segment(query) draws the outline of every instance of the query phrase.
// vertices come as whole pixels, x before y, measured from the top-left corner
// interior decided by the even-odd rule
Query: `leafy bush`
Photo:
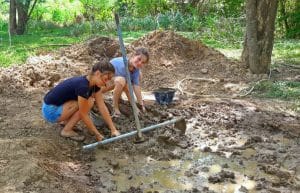
[[[8,25],[7,21],[1,20],[0,21],[0,31],[7,31]]]
[[[122,28],[123,30],[128,31],[147,30],[152,31],[150,30],[155,30],[157,25],[154,17],[150,16],[148,16],[144,18],[136,18],[128,17],[122,18],[121,23]]]
[[[165,14],[158,14],[157,19],[158,28],[165,29],[170,29],[170,27],[172,23],[172,14],[171,16],[170,12],[169,12]]]
[[[90,22],[86,22],[81,24],[76,24],[73,26],[72,27],[70,31],[70,34],[73,36],[78,37],[83,34],[92,32],[92,26]]]
[[[276,31],[276,35],[281,38],[283,37],[288,38],[300,39],[300,5],[299,0],[280,0],[279,2],[276,26],[277,27]]]
[[[28,31],[32,32],[33,33],[44,31],[46,31],[50,32],[62,27],[59,26],[59,25],[53,22],[49,21],[41,21],[29,20],[28,27],[27,26]]]
[[[41,3],[37,3],[35,8],[34,9],[31,16],[31,20],[38,21],[45,21],[55,23],[61,25],[63,25],[70,24],[74,22],[76,16],[81,13],[82,6],[79,1],[75,1],[69,0],[71,1],[55,0],[48,0]]]

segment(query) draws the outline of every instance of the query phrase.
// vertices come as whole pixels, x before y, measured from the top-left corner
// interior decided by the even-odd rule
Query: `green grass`
[[[150,32],[146,31],[142,31],[132,32],[124,32],[126,31],[122,32],[122,34],[123,38],[126,43],[130,43],[140,38]]]
[[[81,42],[90,37],[91,35],[84,33],[79,36],[75,36],[71,35],[71,28],[55,28],[55,29],[39,31],[24,35],[20,36],[13,36],[11,47],[9,44],[9,38],[7,32],[0,31],[0,36],[1,40],[0,43],[0,67],[8,67],[14,64],[20,64],[24,63],[29,56],[31,56],[55,50],[61,47],[55,45],[66,44],[66,45]],[[148,32],[142,31],[138,32],[123,32],[123,38],[126,43],[129,43],[141,37]],[[102,32],[103,33],[93,34],[92,36],[97,35],[105,36],[109,36],[117,38],[116,32],[114,33]]]
[[[238,37],[233,40],[230,38],[227,39],[223,38],[218,38],[212,37],[212,35],[208,33],[192,32],[179,32],[179,34],[180,34],[187,38],[194,40],[199,40],[203,42],[205,44],[209,46],[214,48],[227,49],[241,49],[243,40],[242,38],[238,38]]]
[[[286,81],[274,81],[276,82],[270,81],[265,81],[261,82],[255,86],[253,95],[256,96],[266,98],[275,98],[285,100],[291,100],[295,99],[300,101],[300,82]]]
[[[273,52],[274,60],[278,63],[282,63],[282,62],[290,64],[299,65],[300,68],[300,40],[279,40],[275,42]]]
[[[60,31],[56,30],[46,33],[41,32],[19,36],[13,36],[11,45],[10,47],[9,38],[7,34],[8,33],[0,32],[0,37],[3,39],[0,43],[0,67],[8,67],[14,64],[20,64],[24,63],[29,56],[35,55],[42,52],[47,52],[59,48],[59,46],[53,46],[59,44],[72,44],[77,42],[81,42],[82,38],[74,37],[68,35],[65,30]]]
[[[277,99],[291,102],[288,108],[295,112],[300,112],[300,82],[284,81],[273,81],[267,80],[269,81],[263,81],[256,85],[253,91],[252,95],[255,97],[271,99]]]

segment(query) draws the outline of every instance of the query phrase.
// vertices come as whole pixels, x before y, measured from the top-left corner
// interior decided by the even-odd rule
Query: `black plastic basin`
[[[155,98],[156,102],[161,105],[166,105],[170,104],[173,100],[176,90],[172,88],[159,88],[153,91]]]

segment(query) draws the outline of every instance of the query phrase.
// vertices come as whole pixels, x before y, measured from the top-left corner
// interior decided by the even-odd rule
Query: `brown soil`
[[[129,45],[127,51],[130,53],[134,47],[143,46],[150,50],[150,62],[143,70],[143,90],[150,91],[159,87],[169,87],[180,88],[176,95],[180,98],[169,106],[162,106],[151,104],[147,106],[147,113],[140,117],[143,127],[148,126],[180,116],[184,117],[189,125],[185,135],[171,125],[157,131],[144,134],[148,142],[137,145],[129,139],[106,145],[93,152],[82,152],[81,146],[95,141],[84,131],[88,138],[84,143],[78,143],[59,137],[60,125],[47,123],[42,119],[40,111],[44,93],[60,81],[71,76],[86,74],[94,62],[103,58],[109,58],[120,56],[118,41],[104,37],[91,39],[86,42],[62,49],[56,52],[29,58],[25,64],[0,70],[0,149],[0,192],[139,192],[157,186],[163,182],[147,183],[141,184],[122,189],[113,178],[124,173],[129,180],[148,172],[147,169],[140,170],[133,165],[138,162],[135,156],[167,161],[172,159],[193,160],[191,168],[183,174],[194,183],[193,187],[185,190],[172,190],[168,192],[214,192],[200,182],[198,175],[205,173],[207,169],[193,158],[189,158],[197,148],[204,152],[208,152],[230,162],[236,162],[240,165],[249,161],[255,161],[259,172],[274,176],[277,180],[270,180],[260,175],[250,175],[246,176],[257,182],[255,192],[299,192],[300,182],[299,152],[300,116],[290,108],[292,102],[265,100],[246,98],[238,98],[240,91],[251,83],[265,77],[250,74],[241,62],[228,59],[224,55],[200,42],[192,41],[170,31],[155,31]],[[130,107],[125,101],[122,105],[122,111],[127,112],[128,116],[113,120],[122,134],[134,130],[135,126]],[[225,165],[222,171],[208,177],[206,181],[215,184],[234,181],[237,175],[225,170]],[[291,75],[288,70],[278,70],[276,76],[285,79]],[[109,133],[105,125],[100,121],[99,127],[105,136],[109,138]],[[117,160],[128,156],[128,165],[121,167]],[[253,148],[257,154],[246,158],[243,152]],[[98,160],[97,152],[103,152],[105,156],[102,160]],[[242,146],[236,147],[240,139],[246,140]],[[225,153],[232,153],[231,158],[225,159]],[[239,191],[249,191],[243,185]],[[95,168],[93,163],[104,164]],[[107,96],[107,103],[110,107],[111,101]],[[284,144],[284,138],[290,142]],[[293,75],[298,74],[293,70]]]

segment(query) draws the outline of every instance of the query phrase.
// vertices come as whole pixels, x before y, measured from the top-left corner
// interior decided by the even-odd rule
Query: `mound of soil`
[[[143,70],[143,89],[149,91],[159,87],[174,87],[179,83],[180,88],[190,93],[203,95],[222,94],[226,93],[230,95],[244,88],[241,82],[245,81],[247,77],[247,71],[240,62],[230,60],[222,54],[198,41],[193,41],[186,38],[171,31],[154,31],[129,45],[127,49],[127,53],[131,53],[134,48],[143,46],[150,50],[150,61]],[[58,82],[68,77],[84,74],[87,74],[89,69],[94,62],[104,59],[120,56],[119,45],[117,41],[107,37],[100,37],[91,39],[86,42],[62,49],[54,53],[42,56],[38,56],[29,58],[25,65],[17,66],[7,69],[2,69],[0,73],[0,80],[2,87],[9,87],[14,89],[43,88],[49,88],[54,86]]]
[[[112,58],[116,56],[119,52],[119,45],[118,41],[115,40],[107,37],[97,37],[99,38],[94,38],[87,41],[83,43],[74,45],[65,49],[61,50],[61,55],[66,56],[71,59],[78,61],[82,61],[87,63],[91,63],[95,61],[96,60],[100,60],[103,58]]]
[[[0,74],[0,81],[2,88],[17,89],[36,89],[53,87],[55,84],[63,79],[88,73],[93,63],[102,59],[111,58],[115,56],[118,52],[118,42],[106,37],[101,37],[97,38],[91,39],[81,44],[77,44],[67,48],[62,49],[54,53],[46,55],[30,57],[24,65],[20,66],[15,66],[11,68],[1,69]]]
[[[190,88],[195,87],[202,89],[202,94],[209,94],[217,92],[224,92],[224,84],[229,81],[237,83],[245,80],[245,75],[247,71],[241,63],[237,61],[230,60],[221,53],[220,52],[208,47],[199,41],[193,41],[171,31],[154,31],[148,35],[132,43],[131,46],[137,47],[142,46],[148,48],[150,51],[150,63],[143,68],[144,76],[144,84],[146,89],[153,89],[158,86],[174,87],[178,81],[188,77],[196,78],[185,82]],[[214,84],[208,79],[215,79]]]

